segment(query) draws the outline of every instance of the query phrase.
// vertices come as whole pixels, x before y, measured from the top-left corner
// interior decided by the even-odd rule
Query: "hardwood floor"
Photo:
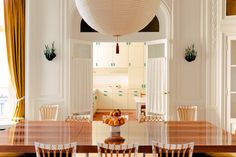
[[[99,111],[94,114],[93,119],[95,121],[101,121],[102,120],[102,116],[105,115],[109,115],[109,114],[112,110],[109,111],[109,110],[105,111]],[[134,110],[131,110],[127,111],[122,111],[122,115],[128,115],[129,117],[129,121],[135,121],[136,119],[136,111]]]

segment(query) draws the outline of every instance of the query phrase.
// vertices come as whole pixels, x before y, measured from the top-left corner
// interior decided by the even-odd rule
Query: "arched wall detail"
[[[158,17],[160,29],[160,32],[143,32],[135,33],[128,35],[127,35],[120,37],[120,41],[146,41],[167,38],[169,39],[170,35],[170,23],[171,19],[170,14],[170,8],[165,1],[162,0],[160,6],[159,10],[156,12],[156,16]],[[99,33],[95,33],[87,32],[89,33],[84,32],[80,33],[80,21],[82,20],[76,7],[73,3],[70,15],[69,26],[68,25],[69,30],[70,38],[74,39],[90,41],[115,41],[116,39],[112,37],[107,35],[103,35]]]

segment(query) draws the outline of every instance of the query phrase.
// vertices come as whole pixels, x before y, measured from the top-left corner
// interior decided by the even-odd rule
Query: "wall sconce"
[[[57,55],[53,52],[55,52],[54,43],[53,41],[51,49],[48,45],[45,45],[44,56],[45,54],[46,59],[50,61],[54,59],[56,56]]]
[[[197,52],[194,48],[194,44],[193,44],[184,50],[186,51],[185,55],[185,60],[188,60],[186,61],[191,62],[195,60],[197,55]]]

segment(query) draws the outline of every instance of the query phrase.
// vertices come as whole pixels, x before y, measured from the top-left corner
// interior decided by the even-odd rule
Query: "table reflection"
[[[230,133],[220,128],[219,128],[208,122],[203,121],[185,122],[170,121],[166,122],[151,122],[139,123],[136,121],[129,121],[120,127],[120,132],[115,136],[124,138],[124,144],[131,143],[137,143],[140,147],[140,151],[151,151],[151,147],[152,141],[155,141],[163,143],[183,143],[194,142],[195,151],[201,152],[225,150],[230,151],[236,151],[236,135]],[[75,122],[53,121],[25,121],[27,122],[22,122],[3,131],[0,131],[0,152],[8,149],[12,151],[25,151],[31,152],[34,151],[34,143],[35,141],[43,143],[54,144],[77,142],[79,146],[79,152],[94,151],[95,153],[97,143],[103,142],[110,137],[115,137],[111,133],[110,126],[105,124],[100,121],[93,121],[92,123],[86,122]],[[14,148],[20,146],[18,150]]]

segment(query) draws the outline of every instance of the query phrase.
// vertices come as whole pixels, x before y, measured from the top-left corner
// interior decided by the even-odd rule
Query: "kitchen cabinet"
[[[127,68],[128,66],[128,47],[127,43],[119,43],[119,54],[116,54],[116,43],[106,42],[102,42],[100,43],[98,42],[94,44],[94,49],[93,62],[94,68]]]
[[[98,109],[113,109],[112,95],[112,91],[109,89],[99,89],[98,92]]]
[[[99,57],[99,56],[98,53],[99,55],[98,50],[98,46],[96,45],[100,44],[98,42],[94,42],[93,45],[93,67],[98,67]]]
[[[118,93],[113,93],[113,107],[119,109],[127,109],[127,93],[120,92]]]
[[[95,49],[94,53],[96,53],[93,58],[94,59],[95,67],[97,68],[101,68],[112,67],[113,65],[112,61],[112,57],[113,53],[112,54],[113,44],[111,43],[103,42],[101,43],[97,42],[94,48]]]
[[[119,90],[115,90],[109,91],[111,90],[98,89],[98,94],[97,98],[98,100],[97,107],[98,105],[97,109],[113,109],[117,108],[122,109],[136,109],[136,105],[135,98],[140,96],[140,92],[143,90],[141,88],[137,88],[137,89],[123,90],[124,89]]]
[[[128,90],[128,102],[127,109],[136,109],[135,97],[141,96],[140,95],[140,89],[130,89],[132,90]]]
[[[112,61],[114,65],[113,67],[126,68],[128,67],[128,50],[129,52],[128,47],[129,49],[128,43],[119,43],[119,54],[116,54],[116,43],[114,43],[112,49],[113,47],[113,52],[112,50],[113,55],[113,59]]]
[[[129,66],[132,67],[144,67],[145,63],[144,65],[145,61],[144,63],[145,57],[144,58],[145,54],[145,47],[144,43],[129,43]]]
[[[103,89],[98,89],[99,92],[98,97],[98,109],[113,109],[117,108],[122,109],[127,109],[127,94],[126,90],[122,89],[109,89],[111,90]]]
[[[144,88],[146,87],[145,82],[145,75],[147,75],[143,72],[145,72],[145,68],[143,67],[129,67],[128,70],[128,84],[129,88]]]

